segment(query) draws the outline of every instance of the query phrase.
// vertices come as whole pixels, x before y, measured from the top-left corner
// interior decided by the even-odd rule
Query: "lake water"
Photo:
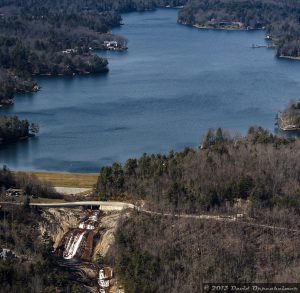
[[[16,97],[14,106],[0,112],[4,114],[15,114],[30,121],[39,123],[41,130],[39,136],[26,142],[0,147],[0,164],[7,164],[11,169],[77,172],[97,172],[101,166],[115,161],[124,162],[127,158],[140,156],[143,152],[154,153],[160,152],[167,153],[170,149],[179,150],[187,146],[196,147],[208,128],[223,127],[235,132],[245,133],[250,125],[260,125],[274,131],[274,117],[277,111],[285,106],[290,100],[300,98],[300,62],[276,59],[273,49],[251,49],[252,44],[264,44],[264,34],[261,30],[253,32],[200,30],[176,24],[177,10],[162,9],[154,12],[132,13],[123,16],[124,25],[113,32],[128,37],[128,51],[99,53],[109,59],[110,72],[106,75],[90,76],[79,76],[72,78],[39,78],[38,81],[42,88],[41,92]]]

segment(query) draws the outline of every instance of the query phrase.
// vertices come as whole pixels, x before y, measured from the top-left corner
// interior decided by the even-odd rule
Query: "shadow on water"
[[[28,165],[31,165],[31,153],[33,146],[33,145],[38,144],[39,139],[38,137],[34,137],[28,139],[13,143],[0,145],[0,165],[2,164],[6,164],[9,166],[13,165],[12,166],[16,165],[20,162],[18,161],[23,161],[28,163]]]

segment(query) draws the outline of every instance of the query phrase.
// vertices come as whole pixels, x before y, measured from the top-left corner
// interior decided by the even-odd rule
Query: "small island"
[[[281,112],[279,112],[276,118],[276,123],[281,130],[286,131],[296,131],[300,130],[300,101],[296,102],[290,102],[290,104]]]

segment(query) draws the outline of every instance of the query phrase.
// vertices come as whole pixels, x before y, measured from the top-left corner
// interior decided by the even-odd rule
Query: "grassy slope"
[[[57,173],[37,172],[28,172],[37,176],[41,181],[45,181],[49,182],[54,186],[66,187],[87,188],[92,188],[94,184],[96,184],[98,176],[98,174],[89,174],[67,173]]]

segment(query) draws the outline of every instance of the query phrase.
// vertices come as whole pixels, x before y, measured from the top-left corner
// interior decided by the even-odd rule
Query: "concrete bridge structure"
[[[93,209],[97,208],[103,211],[120,211],[124,209],[130,208],[132,209],[136,207],[133,204],[121,202],[107,201],[80,201],[76,202],[72,202],[50,203],[30,203],[30,206],[34,206],[42,208],[71,208],[84,207]],[[4,202],[0,202],[1,205],[9,204],[16,205],[22,205],[23,203]]]

